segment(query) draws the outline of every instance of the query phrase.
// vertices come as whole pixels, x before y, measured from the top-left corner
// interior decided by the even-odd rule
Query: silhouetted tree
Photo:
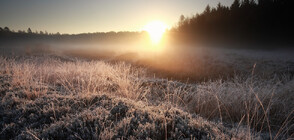
[[[207,14],[211,12],[211,7],[208,5],[207,5],[204,11],[204,14]]]
[[[178,23],[178,26],[182,27],[182,29],[186,28],[183,26],[187,25],[185,22],[185,16],[183,15],[181,15]]]
[[[31,28],[28,28],[27,31],[27,33],[32,34],[32,32]]]
[[[230,8],[231,10],[235,10],[240,8],[240,0],[234,0],[234,1]]]
[[[185,19],[185,16],[183,15],[180,16],[180,21],[178,22],[183,23],[184,23]]]
[[[10,29],[8,27],[4,27],[4,31],[6,32],[10,32]]]

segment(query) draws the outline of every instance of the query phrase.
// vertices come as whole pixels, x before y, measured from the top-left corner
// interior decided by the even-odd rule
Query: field
[[[133,52],[103,52],[90,50],[73,50],[73,49],[54,51],[46,49],[26,49],[14,54],[9,53],[9,47],[1,47],[3,53],[0,57],[0,139],[136,139],[281,139],[294,138],[294,60],[291,51],[279,51],[249,50],[189,48],[181,49],[175,47],[173,51],[143,53]]]

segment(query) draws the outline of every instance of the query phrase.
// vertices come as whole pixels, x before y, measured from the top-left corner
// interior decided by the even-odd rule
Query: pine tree
[[[208,4],[205,9],[204,13],[207,14],[211,12],[211,8]]]
[[[231,6],[230,8],[231,10],[235,10],[239,8],[240,8],[240,0],[235,0]]]

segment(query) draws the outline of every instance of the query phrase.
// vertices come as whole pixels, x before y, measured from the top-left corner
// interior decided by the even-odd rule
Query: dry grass
[[[293,112],[294,108],[293,99],[293,81],[289,75],[264,79],[254,74],[245,76],[235,75],[233,79],[227,80],[216,80],[191,84],[146,77],[146,70],[133,67],[129,64],[121,63],[110,64],[103,61],[89,61],[64,57],[48,56],[33,56],[31,57],[22,57],[8,58],[0,57],[0,81],[1,85],[0,122],[0,138],[6,139],[10,138],[49,139],[67,138],[72,139],[104,139],[117,138],[144,139],[148,138],[157,139],[176,138],[174,139],[191,138],[203,139],[207,138],[218,139],[268,139],[281,139],[293,137]],[[199,115],[209,120],[203,119]]]

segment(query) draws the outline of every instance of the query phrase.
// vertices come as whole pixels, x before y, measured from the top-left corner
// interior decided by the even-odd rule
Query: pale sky
[[[5,27],[6,26],[14,30],[26,30],[29,26],[33,31],[38,30],[47,31],[53,33],[59,32],[62,33],[80,33],[97,32],[120,31],[139,31],[149,22],[156,20],[162,21],[171,27],[175,25],[179,19],[180,15],[190,16],[203,11],[207,4],[214,6],[220,1],[223,5],[230,5],[234,0],[102,0],[26,0],[0,0],[0,27]]]

